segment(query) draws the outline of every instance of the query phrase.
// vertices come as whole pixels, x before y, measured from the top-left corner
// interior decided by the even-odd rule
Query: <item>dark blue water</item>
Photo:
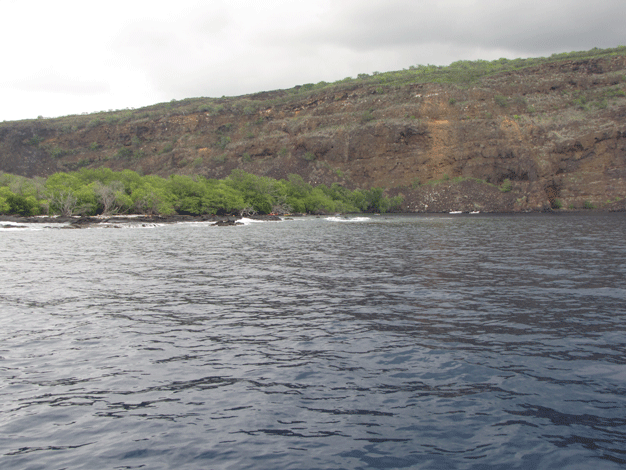
[[[612,469],[626,466],[626,215],[586,215],[379,217],[351,220],[315,218],[232,227],[186,224],[128,229],[38,230],[0,230],[0,463],[1,469],[390,469],[410,467],[428,469]]]

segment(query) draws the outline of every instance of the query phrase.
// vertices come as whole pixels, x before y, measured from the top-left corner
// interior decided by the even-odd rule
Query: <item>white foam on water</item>
[[[0,221],[0,230],[17,231],[38,231],[46,229],[63,227],[69,225],[68,223],[26,223],[7,221]]]
[[[332,216],[324,219],[333,222],[351,223],[358,222],[365,222],[371,220],[371,218],[369,217],[350,217],[352,218],[344,217]]]
[[[160,227],[167,225],[162,223],[102,223],[100,224],[92,225],[86,228],[95,228],[93,229],[102,228],[100,229],[109,228],[134,229],[150,229]]]
[[[209,226],[216,225],[216,221],[180,221],[173,224],[176,225],[180,225],[199,226]]]
[[[236,222],[242,223],[244,225],[250,225],[256,223],[265,223],[269,221],[253,219],[244,217],[242,218],[237,220]]]

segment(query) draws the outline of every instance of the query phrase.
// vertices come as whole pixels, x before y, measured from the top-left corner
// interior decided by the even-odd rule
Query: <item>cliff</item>
[[[106,166],[115,170],[130,169],[146,174],[199,174],[213,178],[225,177],[235,168],[280,179],[294,172],[313,184],[337,182],[350,188],[385,187],[390,195],[403,194],[407,211],[483,210],[517,211],[565,208],[625,209],[626,194],[626,47],[612,50],[590,52],[582,57],[508,61],[498,64],[481,61],[453,63],[449,68],[427,67],[325,83],[234,98],[182,100],[141,109],[2,123],[0,127],[0,171],[33,177],[88,167]]]

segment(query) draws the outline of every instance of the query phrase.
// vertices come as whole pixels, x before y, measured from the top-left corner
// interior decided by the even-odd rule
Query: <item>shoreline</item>
[[[378,216],[382,215],[401,216],[446,216],[457,217],[486,215],[495,216],[513,215],[517,216],[532,215],[552,215],[556,216],[579,215],[595,215],[619,213],[626,212],[622,210],[592,210],[553,210],[531,211],[473,212],[463,211],[441,212],[391,212],[383,214],[375,213],[308,214],[264,215],[241,216],[231,215],[227,216],[209,215],[198,216],[188,215],[172,215],[168,216],[154,215],[150,216],[146,215],[76,216],[36,216],[0,215],[0,228],[9,227],[4,224],[65,224],[62,228],[71,229],[86,228],[94,225],[121,226],[131,224],[143,225],[148,224],[170,224],[190,222],[211,222],[217,226],[225,226],[244,225],[240,221],[245,218],[260,221],[281,221],[286,219],[306,217],[361,216]]]
[[[219,216],[211,215],[201,216],[179,215],[164,216],[156,215],[151,216],[143,215],[122,215],[100,216],[72,216],[68,217],[60,216],[30,216],[8,215],[0,215],[0,227],[5,223],[28,224],[65,224],[64,228],[81,228],[96,225],[112,224],[116,225],[137,224],[171,224],[185,222],[212,222],[218,226],[228,226],[237,225],[238,221],[243,218],[239,216]],[[257,215],[246,217],[250,219],[266,221],[281,221],[281,217],[274,215]]]

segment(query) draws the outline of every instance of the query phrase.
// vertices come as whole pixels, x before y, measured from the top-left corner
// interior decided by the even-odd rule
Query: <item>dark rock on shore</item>
[[[215,225],[218,226],[227,226],[242,225],[242,223],[233,218],[228,218],[230,219],[222,220],[218,220]]]
[[[0,215],[0,222],[54,224],[67,224],[62,228],[71,229],[75,229],[84,228],[95,225],[106,224],[107,227],[119,227],[130,224],[145,225],[178,223],[181,222],[214,222],[218,226],[223,226],[242,225],[239,221],[240,217],[236,216],[221,216],[209,215],[195,216],[183,215],[161,216],[145,216],[145,215],[130,217],[126,216],[94,217],[85,216],[77,217],[25,217],[10,215]],[[277,216],[252,216],[258,220],[272,220],[277,221],[282,220]]]

